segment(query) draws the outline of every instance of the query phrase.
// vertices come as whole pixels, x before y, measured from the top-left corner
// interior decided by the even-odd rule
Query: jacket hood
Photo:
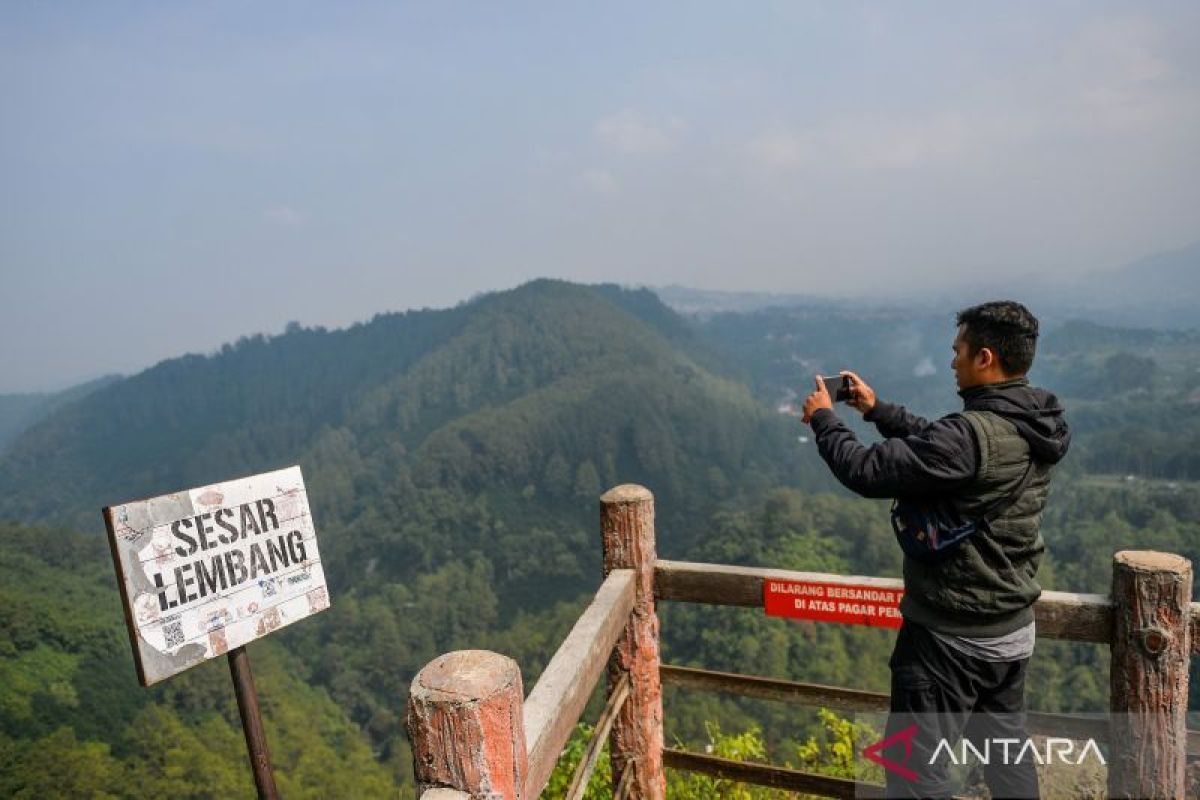
[[[972,387],[959,392],[964,402],[965,410],[979,410],[993,412],[1013,422],[1021,435],[1029,444],[1034,458],[1039,461],[1052,464],[1059,462],[1066,455],[1071,439],[1071,433],[1065,417],[1063,408],[1054,394],[1046,390],[1031,386],[1025,377],[1008,381]]]

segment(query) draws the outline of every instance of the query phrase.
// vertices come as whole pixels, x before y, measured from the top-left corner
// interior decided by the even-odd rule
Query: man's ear
[[[998,364],[994,351],[987,347],[981,347],[976,355],[977,363],[979,368],[985,370]]]

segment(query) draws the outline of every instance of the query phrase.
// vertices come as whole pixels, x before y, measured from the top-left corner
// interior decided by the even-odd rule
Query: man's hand
[[[806,424],[810,423],[811,418],[815,411],[821,408],[832,409],[832,400],[820,376],[816,376],[815,380],[816,386],[816,390],[806,397],[803,407],[802,421]]]
[[[876,403],[876,394],[856,373],[844,369],[839,374],[850,377],[850,397],[847,401],[847,404],[859,411],[864,415],[872,410]]]

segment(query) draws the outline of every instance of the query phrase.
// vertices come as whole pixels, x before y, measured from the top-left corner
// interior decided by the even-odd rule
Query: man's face
[[[974,360],[971,356],[969,346],[964,337],[965,325],[960,325],[952,345],[954,356],[951,363],[951,368],[955,375],[957,387],[961,390],[979,384],[979,379],[975,370]]]

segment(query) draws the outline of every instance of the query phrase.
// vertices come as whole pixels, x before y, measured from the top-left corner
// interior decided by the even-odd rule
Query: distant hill
[[[361,535],[346,541],[347,555],[399,541],[425,552],[426,565],[445,559],[425,525],[407,535],[428,490],[457,491],[474,497],[494,495],[495,512],[514,520],[529,514],[511,499],[526,496],[528,510],[558,505],[580,522],[576,497],[588,497],[588,508],[603,486],[639,480],[658,492],[685,548],[692,529],[682,524],[731,494],[770,484],[822,480],[811,458],[805,468],[795,452],[794,420],[782,420],[732,379],[720,356],[650,292],[539,281],[450,309],[383,315],[345,330],[295,329],[278,337],[247,337],[211,356],[187,355],[110,384],[55,412],[12,443],[0,459],[0,517],[96,530],[102,505],[300,462],[314,491],[314,509],[334,526],[353,526]],[[396,568],[411,572],[421,560],[409,558]]]
[[[60,407],[75,400],[79,399],[119,379],[120,376],[112,375],[103,377],[57,392],[9,394],[0,395],[0,452],[21,433]]]
[[[1081,300],[1111,308],[1158,306],[1165,315],[1173,315],[1186,311],[1189,319],[1197,320],[1197,307],[1200,303],[1200,241],[1180,249],[1152,255],[1117,269],[1091,274],[1079,287]]]
[[[1064,277],[1049,269],[1017,269],[967,281],[951,275],[944,283],[926,286],[884,285],[877,291],[854,296],[818,296],[788,293],[710,291],[675,285],[654,289],[660,298],[677,312],[704,320],[721,313],[751,313],[773,309],[801,309],[819,314],[833,312],[852,315],[858,312],[898,311],[925,316],[951,317],[956,310],[989,299],[1014,299],[1029,305],[1048,328],[1077,319],[1111,327],[1166,329],[1200,329],[1200,241],[1177,250],[1154,254],[1117,268],[1099,269]]]
[[[1176,250],[1153,254],[1116,268],[1091,270],[1080,276],[1059,280],[1047,273],[1030,282],[1038,300],[1054,318],[1060,321],[1084,320],[1108,327],[1143,328],[1162,330],[1200,330],[1200,241]]]

